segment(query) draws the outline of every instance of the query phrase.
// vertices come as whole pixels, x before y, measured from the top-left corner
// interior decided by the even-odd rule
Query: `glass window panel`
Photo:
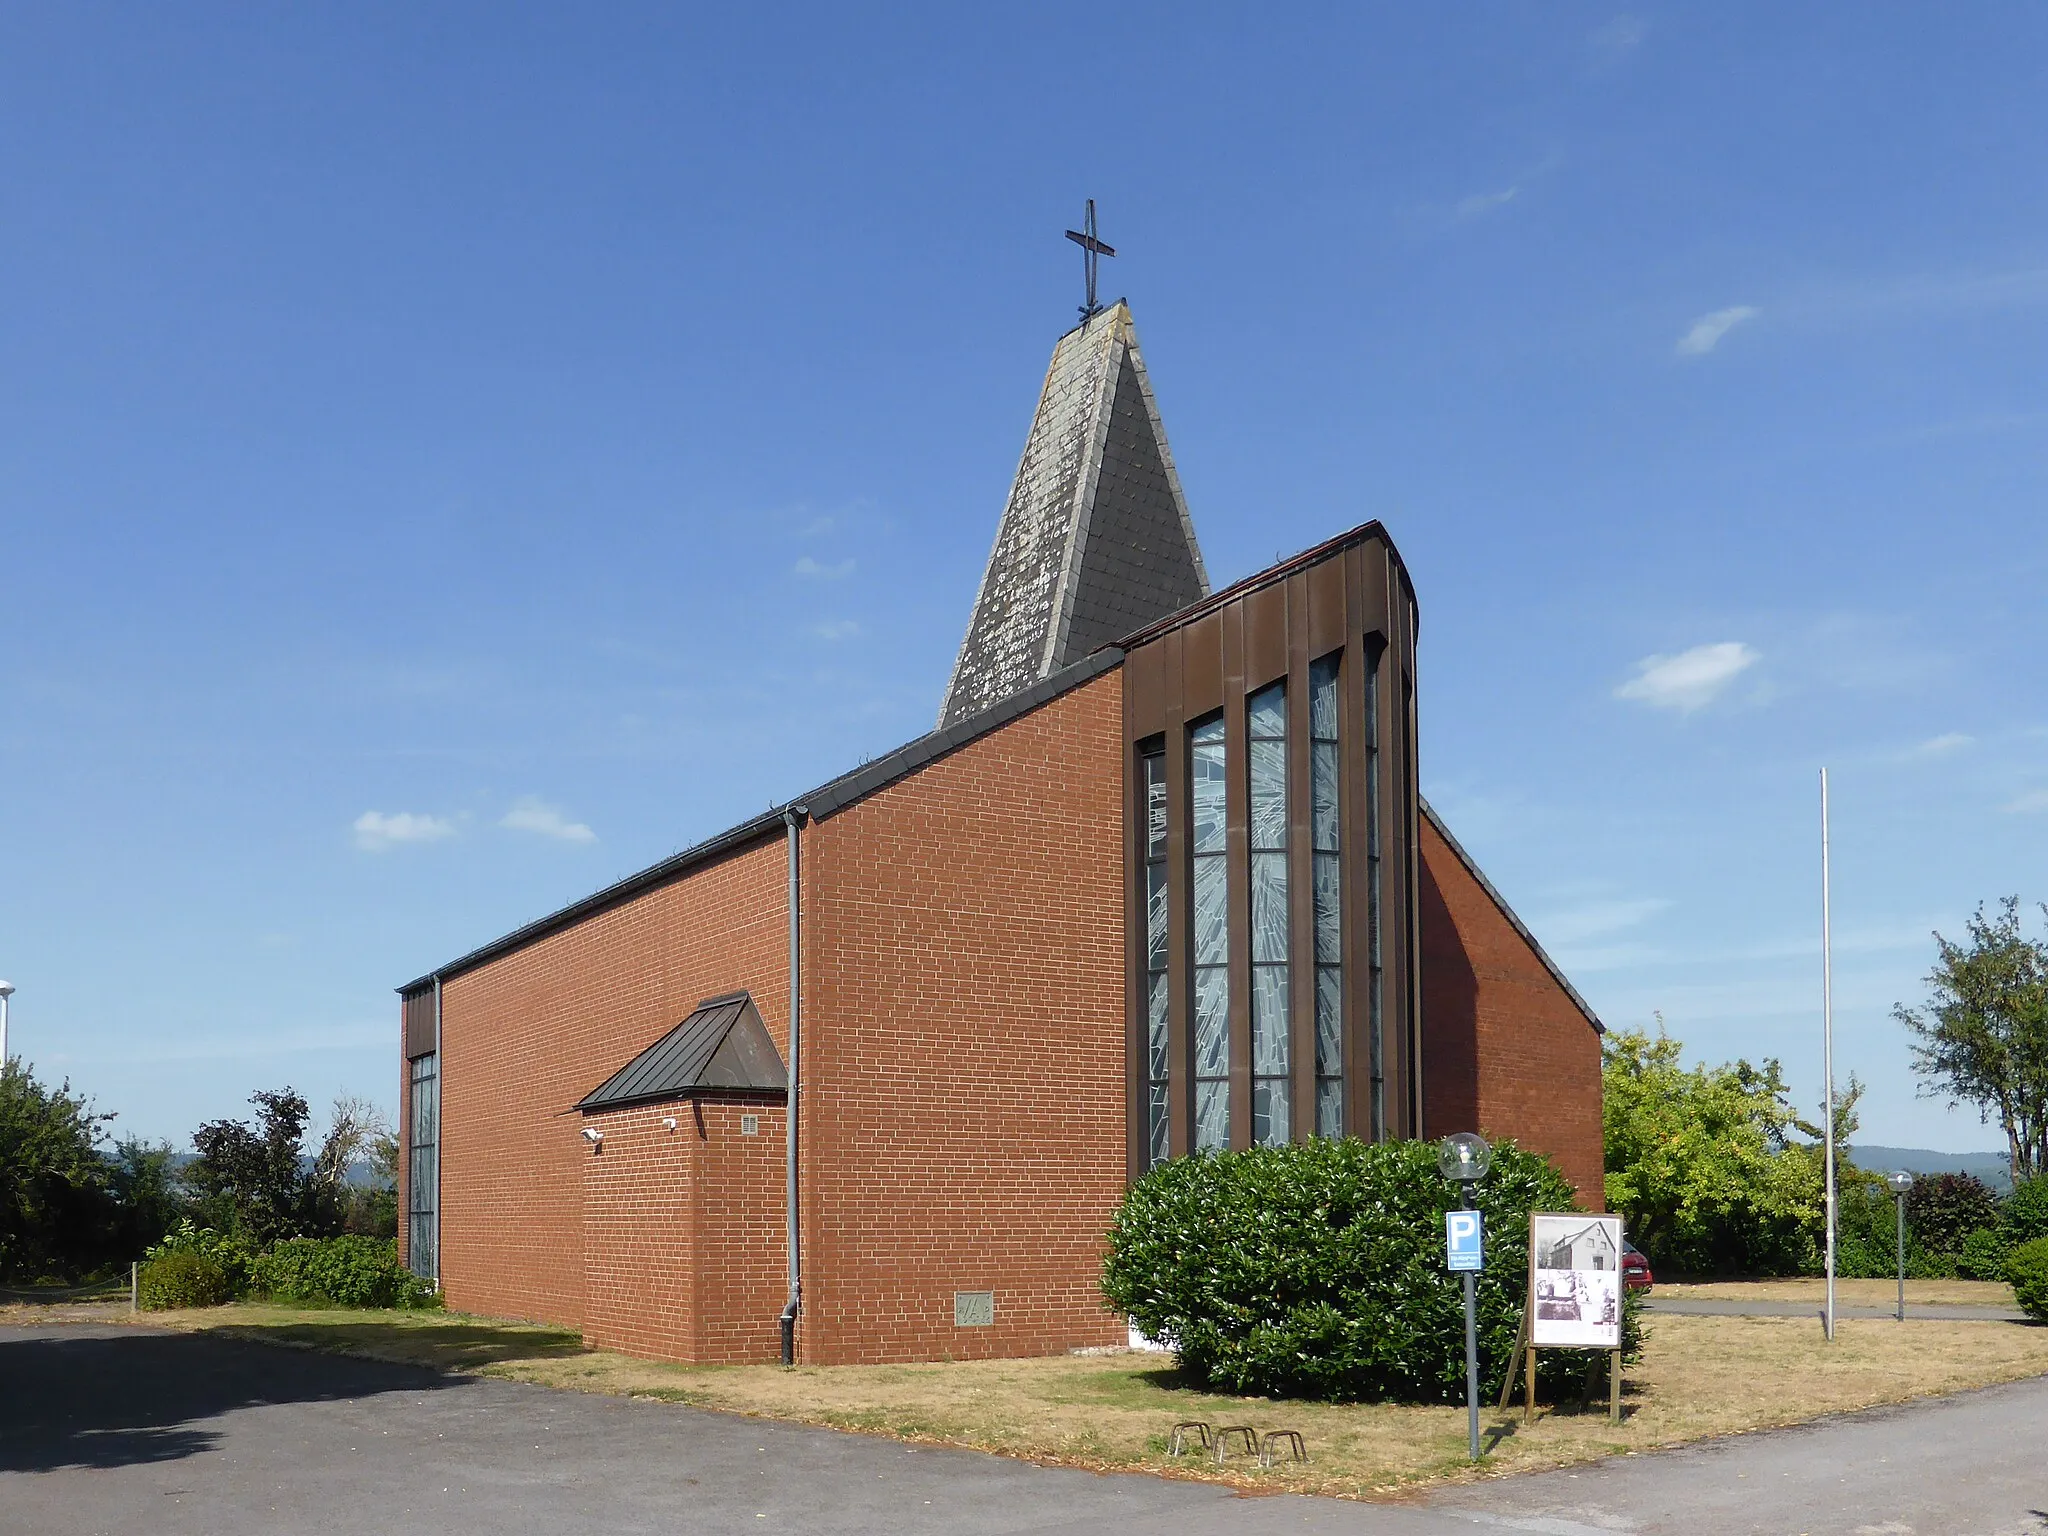
[[[1146,825],[1146,858],[1163,859],[1166,852],[1167,789],[1165,775],[1165,757],[1160,751],[1145,754],[1143,761]]]
[[[1167,866],[1162,862],[1148,864],[1146,871],[1147,896],[1146,911],[1147,951],[1147,970],[1162,970],[1167,966],[1168,948],[1168,889]]]
[[[1285,1078],[1257,1082],[1253,1091],[1253,1141],[1256,1146],[1275,1146],[1285,1144],[1290,1138],[1289,1089]]]
[[[1341,1080],[1318,1081],[1316,1110],[1317,1136],[1334,1139],[1343,1135],[1343,1086]]]
[[[1250,742],[1250,844],[1253,848],[1284,849],[1286,845],[1288,812],[1286,747],[1283,741],[1256,741]]]
[[[1196,745],[1214,745],[1220,747],[1225,740],[1225,727],[1223,717],[1219,715],[1202,722],[1190,728],[1190,739]]]
[[[1252,1023],[1253,1072],[1257,1075],[1284,1075],[1288,1069],[1288,969],[1284,966],[1258,966],[1253,968]]]
[[[1198,745],[1191,752],[1191,792],[1193,815],[1193,853],[1221,853],[1225,846],[1227,787],[1223,745],[1219,742],[1212,745]]]
[[[1339,788],[1340,762],[1337,744],[1329,742],[1317,742],[1311,745],[1310,765],[1311,773],[1313,840],[1315,849],[1333,852],[1339,848],[1340,812]]]
[[[1222,1150],[1229,1146],[1229,1097],[1227,1080],[1196,1083],[1196,1118],[1194,1144],[1197,1150]]]
[[[1169,1129],[1168,1089],[1165,1083],[1155,1083],[1150,1089],[1149,1110],[1149,1162],[1156,1165],[1168,1157],[1170,1148]]]
[[[1197,1077],[1221,1077],[1228,1071],[1228,973],[1223,967],[1204,967],[1196,969],[1194,979],[1194,1028],[1195,1068]]]
[[[1320,964],[1333,965],[1342,962],[1341,867],[1339,856],[1334,853],[1316,853],[1313,863],[1315,935],[1315,958]]]
[[[1312,663],[1309,673],[1310,734],[1314,739],[1334,742],[1339,738],[1337,682],[1339,655],[1334,653]]]
[[[1247,702],[1247,734],[1253,739],[1267,738],[1284,739],[1286,723],[1284,684],[1274,683],[1250,696]]]
[[[1316,979],[1316,1070],[1318,1077],[1334,1077],[1341,1074],[1343,1064],[1342,1041],[1342,971],[1334,967],[1319,967]]]
[[[1198,966],[1223,965],[1228,961],[1227,897],[1227,866],[1223,856],[1197,858],[1194,863],[1194,964]]]
[[[1289,957],[1288,948],[1287,856],[1283,853],[1258,853],[1251,856],[1251,898],[1250,907],[1252,950],[1253,963],[1286,962]]]
[[[1167,974],[1157,971],[1148,978],[1148,1029],[1149,1079],[1160,1083],[1169,1076],[1168,1054],[1169,1048],[1169,988]]]

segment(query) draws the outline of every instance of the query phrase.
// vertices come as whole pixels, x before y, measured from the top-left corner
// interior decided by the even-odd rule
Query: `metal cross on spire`
[[[1115,249],[1097,239],[1095,202],[1092,198],[1087,200],[1083,231],[1068,230],[1065,237],[1082,247],[1084,254],[1085,290],[1086,301],[1079,311],[1084,322],[1101,310],[1097,300],[1097,273],[1099,256],[1116,256]]]

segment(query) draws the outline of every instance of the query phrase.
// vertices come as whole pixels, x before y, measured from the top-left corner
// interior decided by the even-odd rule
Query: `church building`
[[[934,731],[893,752],[444,965],[401,988],[404,1253],[458,1310],[578,1327],[593,1347],[699,1362],[879,1362],[1054,1353],[1126,1340],[1098,1290],[1105,1232],[1126,1185],[1162,1159],[1320,1137],[1413,1138],[1473,1129],[1551,1155],[1593,1210],[1603,1205],[1599,1021],[1418,791],[1417,594],[1388,530],[1370,521],[1218,591],[1210,583],[1126,304],[1093,309],[1058,342]]]

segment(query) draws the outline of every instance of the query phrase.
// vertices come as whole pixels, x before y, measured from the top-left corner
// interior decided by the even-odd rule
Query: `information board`
[[[1531,1213],[1530,1345],[1540,1348],[1621,1348],[1623,1227],[1619,1217],[1578,1213]]]

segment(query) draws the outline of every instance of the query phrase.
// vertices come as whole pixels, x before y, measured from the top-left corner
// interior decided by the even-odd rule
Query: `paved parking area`
[[[1996,1532],[2047,1531],[2048,1381],[1563,1473],[1482,1483],[1405,1506],[1241,1496],[1215,1486],[1134,1475],[1107,1476],[691,1410],[131,1327],[0,1328],[0,1530],[14,1536],[95,1532],[273,1536],[277,1533],[489,1532],[517,1536],[625,1536],[636,1532],[987,1533],[1117,1532],[1117,1536],[1272,1536],[1276,1533],[1469,1533],[1477,1526],[1552,1533],[1635,1531]]]

